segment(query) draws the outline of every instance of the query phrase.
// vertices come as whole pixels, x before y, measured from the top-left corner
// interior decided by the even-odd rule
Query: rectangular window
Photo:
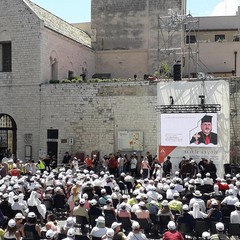
[[[194,35],[187,35],[186,38],[186,44],[192,43],[196,43],[197,41],[196,40],[196,36]]]
[[[215,42],[220,42],[224,40],[225,40],[225,34],[218,34],[220,35],[215,35]]]
[[[12,57],[11,42],[4,42],[0,43],[0,71],[3,72],[11,72],[12,70]]]
[[[52,130],[51,128],[51,130],[47,130],[47,138],[50,139],[58,139],[58,130],[56,129]]]

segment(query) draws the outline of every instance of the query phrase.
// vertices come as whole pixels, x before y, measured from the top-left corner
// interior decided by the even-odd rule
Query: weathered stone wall
[[[161,59],[158,54],[159,54],[158,49],[165,47],[180,47],[180,34],[175,35],[169,42],[168,36],[163,37],[161,33],[161,28],[163,28],[160,24],[159,17],[167,16],[169,8],[174,9],[180,12],[181,7],[180,0],[113,0],[91,0],[91,7],[92,44],[93,48],[97,51],[99,61],[96,62],[96,69],[102,72],[107,72],[110,68],[112,69],[111,73],[114,73],[115,77],[122,77],[127,78],[131,77],[138,72],[142,77],[143,73],[152,74],[159,69]],[[125,73],[119,74],[118,70],[121,64],[117,64],[112,68],[112,54],[114,50],[119,50],[115,52],[116,60],[119,55],[123,59],[125,55],[120,50],[133,50],[133,49],[141,52],[145,49],[146,53],[141,57],[145,60],[145,63],[140,65],[139,69],[143,71],[136,70],[135,66],[134,55],[137,53],[129,51],[129,55],[133,56],[126,58],[122,61],[122,66],[127,66]],[[168,31],[164,27],[163,32]],[[104,51],[104,56],[100,53]],[[111,56],[106,57],[107,53]],[[100,64],[104,61],[104,65]],[[111,49],[111,52],[106,51]],[[109,59],[108,62],[105,58]]]
[[[73,71],[75,76],[80,76],[82,73],[82,68],[87,68],[87,78],[91,78],[95,71],[95,53],[91,49],[80,44],[68,38],[50,30],[46,28],[44,28],[41,33],[41,49],[42,49],[41,53],[42,67],[41,71],[42,77],[41,75],[42,82],[46,82],[51,80],[51,70],[50,57],[56,57],[57,61],[58,69],[58,79],[60,80],[64,79],[68,79],[68,71]]]
[[[23,1],[19,0],[10,0],[8,1],[0,1],[0,33],[3,31],[7,31],[9,32],[12,44],[12,73],[0,73],[0,84],[9,84],[39,83],[40,75],[40,68],[36,68],[36,66],[40,66],[40,48],[39,35],[41,23],[38,17],[32,12],[28,9]]]
[[[155,154],[157,149],[156,131],[157,117],[154,107],[156,106],[157,96],[157,92],[156,85],[150,85],[146,82],[132,83],[108,83],[86,84],[67,84],[41,85],[41,120],[40,143],[40,148],[42,152],[46,152],[47,133],[47,129],[59,129],[59,135],[58,146],[59,152],[58,156],[60,160],[66,150],[74,154],[78,151],[83,151],[88,155],[94,150],[100,151],[101,156],[108,153],[117,151],[117,132],[121,130],[136,130],[143,131],[144,135],[144,155],[148,150]],[[67,139],[74,138],[74,145],[70,146],[66,143],[62,143],[62,139]]]

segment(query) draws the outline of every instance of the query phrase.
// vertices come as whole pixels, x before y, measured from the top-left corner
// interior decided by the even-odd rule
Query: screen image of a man
[[[213,132],[212,131],[212,116],[208,115],[205,115],[201,120],[201,131],[193,135],[192,140],[191,138],[190,144],[194,143],[195,144],[206,144],[204,145],[212,144],[217,145],[217,134]]]

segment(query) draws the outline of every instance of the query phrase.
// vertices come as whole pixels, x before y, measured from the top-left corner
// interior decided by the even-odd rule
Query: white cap
[[[114,230],[112,228],[108,228],[106,232],[106,236],[109,238],[113,238],[114,234]]]
[[[105,218],[103,216],[99,216],[96,220],[96,222],[103,223],[105,223]]]
[[[203,232],[202,234],[202,238],[203,240],[207,240],[210,239],[210,233],[208,232]]]
[[[10,219],[8,222],[8,226],[11,227],[11,228],[16,226],[16,223],[14,219]]]
[[[8,193],[4,193],[2,197],[4,199],[8,198],[9,197]]]
[[[173,197],[179,197],[181,195],[177,192],[176,191],[173,195]]]
[[[111,226],[111,227],[113,230],[117,227],[122,225],[122,223],[117,222],[113,222]]]
[[[28,218],[35,218],[36,216],[37,215],[33,212],[29,212],[28,214]]]
[[[73,226],[75,223],[75,221],[73,217],[68,217],[66,221],[66,222],[65,226],[69,228],[73,227]]]
[[[85,199],[81,198],[83,199],[80,199],[79,203],[81,204],[85,204],[86,200],[85,202]]]
[[[55,234],[55,232],[51,229],[49,229],[46,233],[46,238],[53,238]]]
[[[140,229],[140,225],[137,221],[133,221],[132,225],[132,229]]]
[[[53,188],[49,186],[46,188],[46,191],[50,191],[54,189]]]
[[[220,231],[224,231],[224,224],[220,222],[219,222],[215,224],[217,230]]]
[[[182,209],[186,211],[189,210],[189,206],[186,204],[185,203],[182,207]]]
[[[163,206],[168,206],[168,201],[167,200],[163,200],[161,204]]]
[[[25,219],[25,218],[22,213],[18,213],[15,215],[15,219]]]
[[[75,236],[75,232],[74,228],[70,228],[69,230],[68,228],[67,235],[69,237],[74,237]]]
[[[175,230],[176,229],[176,225],[175,222],[171,221],[170,220],[167,226],[169,230]]]
[[[233,205],[236,207],[240,208],[240,202],[237,202]]]
[[[211,203],[211,205],[216,206],[218,205],[218,202],[215,200],[214,199]]]
[[[138,205],[142,207],[146,206],[145,205],[145,202],[141,201],[141,203],[140,201]]]
[[[94,206],[94,205],[98,204],[97,203],[96,199],[93,199],[89,201],[90,205]]]
[[[106,193],[106,189],[101,189],[101,193],[103,194]]]

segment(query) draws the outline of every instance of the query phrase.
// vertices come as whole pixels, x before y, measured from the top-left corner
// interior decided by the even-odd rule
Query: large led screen
[[[193,114],[161,114],[161,146],[177,146],[212,147],[217,146],[218,142],[217,129],[217,113],[195,113]]]

